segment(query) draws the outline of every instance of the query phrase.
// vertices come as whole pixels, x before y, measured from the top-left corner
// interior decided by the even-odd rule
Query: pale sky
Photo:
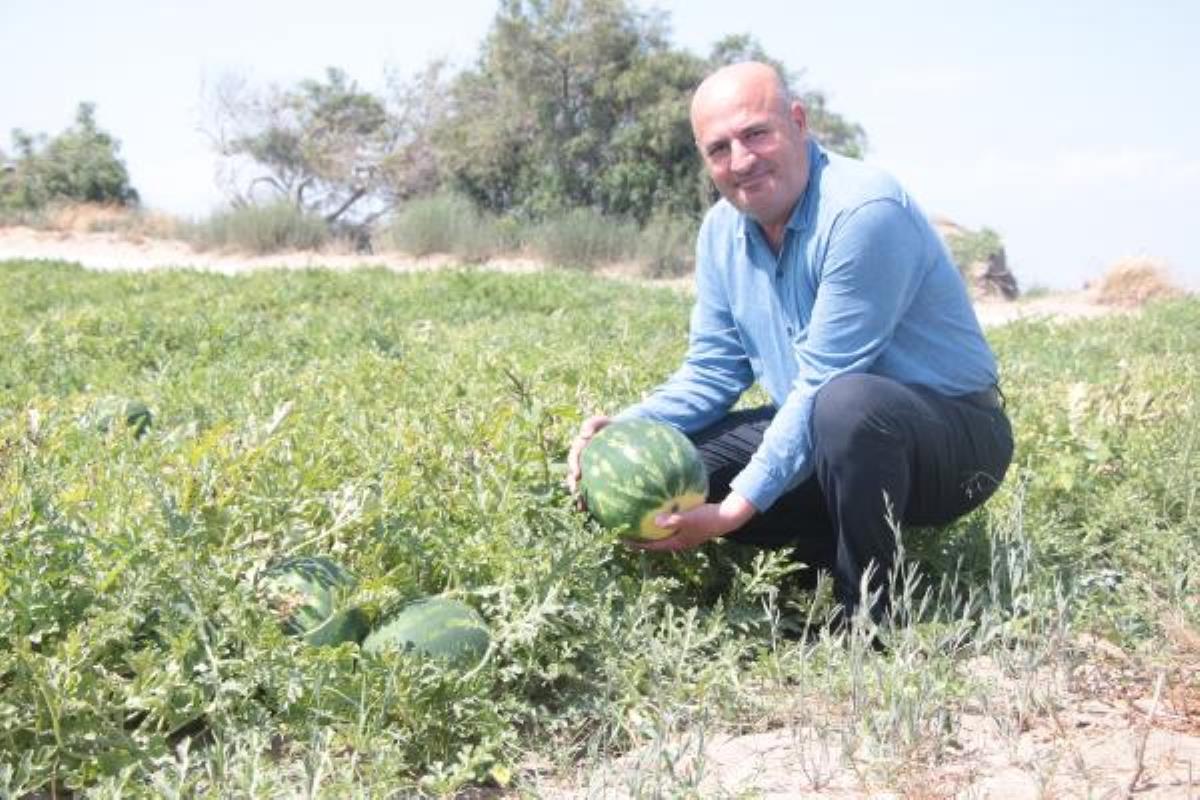
[[[832,108],[864,126],[869,138],[868,160],[894,173],[928,213],[998,230],[1007,245],[1009,260],[1023,287],[1077,288],[1123,256],[1145,255],[1163,259],[1180,282],[1200,289],[1200,2],[1194,0],[1007,2],[847,0],[817,4],[791,0],[639,0],[638,7],[668,11],[675,44],[702,54],[725,33],[751,33],[773,55],[804,74],[804,85],[826,92]],[[118,138],[134,184],[149,208],[200,217],[221,204],[212,150],[202,132],[204,87],[232,72],[260,85],[321,77],[326,66],[339,66],[366,88],[382,90],[386,69],[411,74],[437,56],[465,65],[474,58],[497,10],[496,0],[444,0],[438,3],[373,0],[241,0],[104,0],[0,0],[0,148],[9,149],[11,128],[55,134],[70,124],[78,101],[94,101],[100,126]]]

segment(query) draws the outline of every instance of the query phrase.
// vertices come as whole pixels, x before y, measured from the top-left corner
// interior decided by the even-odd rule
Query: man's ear
[[[801,102],[797,100],[793,100],[790,104],[789,112],[792,119],[798,126],[802,132],[807,131],[807,125],[806,112]]]

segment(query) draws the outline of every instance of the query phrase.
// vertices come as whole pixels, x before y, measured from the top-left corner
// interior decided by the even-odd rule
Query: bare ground
[[[0,228],[0,259],[48,259],[75,262],[89,269],[136,271],[165,268],[195,269],[230,274],[266,269],[301,269],[318,267],[339,270],[367,267],[380,267],[400,272],[436,269],[456,262],[453,257],[442,255],[414,257],[399,253],[357,254],[335,251],[308,251],[258,255],[196,250],[186,242],[167,239],[155,239],[121,233],[44,230],[17,226]],[[1113,306],[1099,304],[1092,292],[1068,292],[1015,301],[978,301],[975,310],[982,324],[990,326],[1022,319],[1046,318],[1067,319],[1098,316],[1116,311]],[[479,265],[483,268],[517,272],[532,272],[542,268],[535,260],[519,258],[496,258]],[[617,278],[630,277],[630,270],[618,267],[599,272]],[[689,279],[675,279],[658,282],[682,289],[687,289]]]
[[[1077,641],[1074,667],[1047,667],[1033,675],[1007,673],[983,656],[962,664],[962,671],[983,688],[953,715],[953,728],[941,744],[911,745],[906,752],[874,753],[855,732],[855,721],[819,709],[820,698],[783,699],[789,712],[765,729],[742,734],[688,731],[593,767],[565,782],[550,779],[538,792],[545,798],[619,798],[655,796],[783,798],[993,798],[1011,800],[1054,798],[1143,798],[1193,800],[1200,797],[1200,654],[1193,631],[1191,644],[1183,643],[1168,655],[1171,666],[1152,671],[1111,643],[1085,637]]]

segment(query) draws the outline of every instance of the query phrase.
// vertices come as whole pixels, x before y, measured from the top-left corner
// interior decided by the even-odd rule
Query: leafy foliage
[[[952,258],[960,270],[965,270],[977,263],[982,262],[986,263],[1004,251],[1003,243],[998,233],[990,228],[984,227],[977,230],[958,229],[946,239]]]
[[[248,91],[244,86],[228,81],[220,88],[216,103],[218,152],[226,159],[226,181],[236,205],[252,204],[264,190],[271,201],[285,200],[303,213],[321,216],[331,224],[348,215],[360,215],[384,183],[385,163],[396,148],[399,133],[395,121],[379,98],[361,89],[343,71],[329,67],[323,80],[305,80],[289,90],[275,88],[261,93]]]
[[[278,201],[268,204],[243,206],[217,211],[206,219],[184,227],[181,233],[199,248],[231,249],[261,254],[292,250],[313,250],[319,248],[332,238],[330,228],[325,220],[286,201]]]
[[[750,36],[729,37],[716,44],[708,60],[669,45],[664,15],[641,13],[624,0],[505,0],[475,66],[453,81],[453,102],[437,137],[440,162],[455,186],[488,209],[538,218],[565,208],[592,207],[607,215],[628,216],[642,223],[655,212],[698,217],[712,199],[691,134],[688,110],[692,91],[711,68],[750,57],[772,61]],[[820,92],[804,95],[811,106],[814,131],[834,147],[858,156],[866,143],[861,129],[829,111]]]
[[[447,795],[472,782],[536,788],[548,769],[574,770],[590,757],[667,746],[681,733],[778,720],[782,699],[853,709],[835,735],[888,764],[906,764],[954,735],[953,710],[969,692],[962,662],[977,653],[1044,655],[1068,621],[1131,643],[1154,646],[1164,612],[1199,623],[1196,563],[1178,556],[1197,549],[1198,305],[1190,299],[1060,330],[1035,322],[1006,327],[994,336],[1019,441],[1014,473],[985,509],[945,531],[906,531],[912,563],[937,587],[961,590],[913,613],[914,624],[893,634],[893,654],[875,654],[859,639],[788,640],[810,620],[821,620],[821,597],[793,584],[788,559],[726,544],[675,557],[647,556],[619,546],[573,509],[560,483],[565,450],[582,414],[627,404],[672,368],[685,346],[687,298],[570,272],[512,275],[462,271],[400,275],[379,271],[258,273],[235,277],[189,272],[91,273],[63,263],[0,263],[0,594],[0,795],[76,790],[95,795]],[[443,592],[479,610],[493,633],[484,664],[465,671],[400,654],[364,659],[353,644],[318,649],[286,636],[256,591],[268,566],[288,555],[330,555],[359,576],[355,600],[376,609]],[[139,398],[154,414],[140,438],[126,425],[91,425],[89,411],[104,397]]]
[[[706,59],[669,44],[666,14],[641,12],[626,0],[503,0],[474,67],[453,75],[436,60],[410,80],[393,74],[386,98],[364,91],[339,70],[329,69],[324,81],[304,81],[293,88],[255,92],[228,80],[215,96],[215,138],[225,159],[226,179],[236,206],[282,197],[304,212],[362,227],[388,211],[404,216],[402,205],[448,194],[466,196],[483,212],[537,222],[578,210],[644,226],[652,219],[697,220],[714,197],[692,139],[688,111],[692,91],[708,71],[733,59],[770,59],[751,36],[726,37]],[[866,146],[862,129],[829,110],[822,93],[804,92],[814,134],[836,149],[858,156]]]
[[[71,201],[133,205],[138,202],[138,194],[131,185],[126,167],[120,156],[120,143],[96,124],[94,103],[79,103],[74,124],[57,136],[31,135],[18,129],[12,134],[14,155],[10,161],[0,152],[0,211],[27,211],[40,209],[55,201]]]

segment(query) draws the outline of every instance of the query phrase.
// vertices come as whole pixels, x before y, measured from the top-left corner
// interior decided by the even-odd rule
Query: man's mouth
[[[770,174],[764,171],[739,179],[736,184],[738,189],[742,191],[752,191],[762,186]]]

